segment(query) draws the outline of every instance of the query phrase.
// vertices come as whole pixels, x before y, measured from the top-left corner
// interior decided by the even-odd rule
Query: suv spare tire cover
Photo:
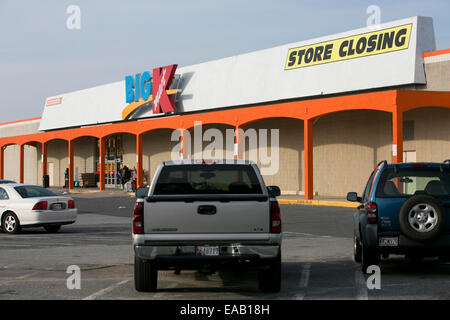
[[[415,195],[404,202],[400,209],[398,217],[401,231],[409,238],[413,240],[422,241],[432,240],[440,235],[444,231],[446,224],[446,219],[445,210],[439,201],[434,197],[427,195]]]

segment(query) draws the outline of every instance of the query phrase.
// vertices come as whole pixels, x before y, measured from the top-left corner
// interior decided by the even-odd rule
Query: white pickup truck
[[[233,160],[181,160],[162,162],[156,171],[150,188],[141,188],[136,192],[137,200],[134,210],[133,227],[133,241],[135,256],[135,265],[134,270],[136,290],[142,292],[155,291],[157,287],[158,270],[174,270],[178,273],[182,270],[197,270],[206,274],[211,274],[220,269],[241,266],[256,267],[258,271],[259,289],[264,292],[279,292],[281,283],[281,218],[280,209],[276,197],[281,193],[277,186],[266,187],[257,165],[251,161]]]

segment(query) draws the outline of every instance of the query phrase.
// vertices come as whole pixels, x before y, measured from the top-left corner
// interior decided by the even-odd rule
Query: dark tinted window
[[[441,171],[439,167],[434,168],[428,167],[415,167],[411,168],[398,168],[397,174],[394,169],[387,169],[382,175],[378,186],[376,195],[379,197],[403,197],[418,194],[427,194],[433,196],[450,196],[450,168],[445,168]]]
[[[0,200],[8,200],[9,198],[7,192],[2,188],[0,188]]]
[[[368,181],[367,182],[366,186],[363,192],[362,198],[363,202],[367,200],[369,193],[369,191],[372,185],[373,177],[374,179],[375,169],[370,176]]]
[[[56,196],[54,193],[44,188],[37,186],[18,186],[13,188],[19,193],[22,198],[40,197],[47,196]]]
[[[248,165],[218,165],[213,164],[209,165],[183,165],[167,166],[163,168],[160,174],[154,191],[154,195],[198,194],[262,194],[262,190],[256,174],[253,168]]]

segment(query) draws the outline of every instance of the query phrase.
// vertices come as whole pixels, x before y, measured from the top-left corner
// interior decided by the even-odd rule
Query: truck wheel
[[[151,261],[145,261],[135,256],[134,271],[135,289],[140,292],[152,292],[156,291],[157,285],[157,277],[158,271],[155,262]]]
[[[281,288],[281,257],[271,264],[271,265],[268,269],[260,270],[258,274],[258,280],[259,290],[266,293],[275,292],[279,292]]]
[[[365,275],[367,272],[367,268],[372,265],[379,265],[380,261],[380,254],[376,248],[369,248],[363,244],[362,243],[361,250],[361,263],[362,271]]]
[[[5,233],[14,234],[18,233],[21,229],[20,222],[16,215],[12,212],[8,212],[3,216],[2,227]]]
[[[400,209],[398,217],[401,231],[410,239],[418,241],[424,241],[431,240],[439,236],[444,231],[446,224],[446,217],[444,209],[436,198],[426,195],[416,195],[405,201]]]
[[[358,263],[361,263],[362,258],[361,253],[361,244],[355,233],[354,238],[354,261]]]

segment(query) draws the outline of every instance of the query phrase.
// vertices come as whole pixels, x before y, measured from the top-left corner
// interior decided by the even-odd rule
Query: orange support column
[[[20,151],[19,168],[19,183],[24,183],[24,146],[22,143],[20,146]]]
[[[242,142],[243,136],[243,131],[237,124],[235,127],[235,139],[234,154],[234,158],[237,159],[243,159],[243,146]]]
[[[4,146],[0,146],[0,179],[4,179],[4,148],[5,148]]]
[[[68,185],[69,189],[73,189],[74,185],[73,186],[74,178],[74,174],[73,170],[74,166],[74,157],[73,140],[69,140],[68,143],[68,155],[69,161],[68,159],[69,171],[69,181]]]
[[[143,181],[142,162],[142,134],[138,134],[137,136],[136,134],[136,166],[137,180],[136,182],[137,186],[135,187],[139,188],[143,186]]]
[[[47,175],[47,144],[48,143],[44,142],[43,141],[42,145],[41,164],[42,162],[42,176]]]
[[[185,154],[184,145],[184,129],[180,129],[180,158],[181,160],[185,159],[184,152]]]
[[[393,163],[399,163],[403,162],[403,113],[399,111],[397,109],[393,111],[392,116],[392,122],[393,142],[392,149]]]
[[[304,120],[304,178],[305,176],[304,185],[304,195],[305,199],[313,199],[313,119]]]
[[[106,137],[105,139],[104,137],[99,139],[99,167],[100,165],[99,172],[99,189],[101,190],[105,190],[105,163],[106,143]]]

